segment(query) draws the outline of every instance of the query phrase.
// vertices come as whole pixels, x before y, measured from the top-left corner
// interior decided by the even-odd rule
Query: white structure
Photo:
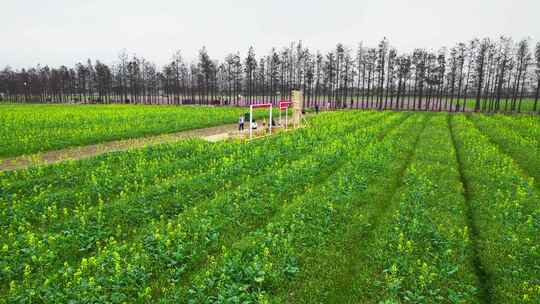
[[[282,118],[281,120],[282,111],[285,110],[285,128],[287,128],[288,124],[288,109],[292,103],[293,102],[285,101],[280,101],[279,106],[279,124],[282,125]]]
[[[253,127],[252,129],[253,123],[253,109],[256,108],[269,108],[269,131],[271,135],[272,129],[272,104],[270,103],[264,103],[262,104],[256,104],[250,105],[250,113],[249,128],[249,132],[250,140],[252,137],[252,133]]]

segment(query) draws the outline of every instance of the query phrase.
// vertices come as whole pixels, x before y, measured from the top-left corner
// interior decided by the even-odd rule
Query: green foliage
[[[445,115],[436,115],[421,136],[413,158],[403,177],[403,184],[394,197],[398,204],[392,218],[375,243],[382,250],[373,264],[380,265],[375,286],[366,281],[369,287],[379,289],[383,298],[395,300],[399,303],[477,303],[477,279],[473,265],[473,254],[467,218],[467,205],[460,179],[459,167]]]
[[[485,269],[487,282],[494,303],[538,303],[540,299],[540,269],[539,265],[540,255],[538,244],[540,244],[540,206],[540,192],[534,185],[534,180],[525,176],[512,158],[505,154],[463,116],[454,116],[452,122],[459,154],[463,164],[463,171],[469,190],[472,209],[472,217],[478,228],[478,249],[479,259]],[[532,156],[539,158],[538,154]]]
[[[526,173],[535,180],[536,185],[540,188],[540,121],[529,116],[525,116],[516,118],[509,118],[502,115],[490,116],[476,116],[468,116],[472,120],[482,133],[486,134],[491,141],[495,143],[505,152],[512,156],[522,169]]]
[[[324,182],[307,189],[303,195],[297,196],[285,210],[269,224],[253,231],[244,238],[239,240],[223,253],[221,260],[211,263],[199,272],[185,296],[192,298],[197,302],[225,302],[235,299],[247,302],[268,300],[272,292],[298,275],[301,269],[305,269],[303,262],[307,254],[328,244],[328,238],[350,220],[351,211],[358,207],[357,195],[367,191],[371,176],[379,174],[387,158],[374,156],[397,147],[401,143],[399,135],[404,135],[413,128],[415,120],[410,120],[393,133],[388,140],[380,141],[377,135],[389,131],[388,127],[381,129],[380,124],[374,125],[351,136],[346,150],[342,152],[346,161]]]
[[[83,106],[63,105],[0,105],[0,149],[0,157],[22,155],[74,146],[84,145],[125,138],[134,138],[158,134],[167,133],[237,122],[239,115],[246,112],[246,108],[180,106],[153,106],[107,105],[87,105]],[[265,111],[258,111],[257,116],[266,116]]]
[[[533,172],[540,156],[534,152],[539,119],[520,116],[472,116],[453,114],[342,111],[321,114],[311,117],[310,127],[246,143],[230,141],[217,143],[189,140],[124,152],[116,152],[82,160],[0,174],[0,303],[328,303],[473,303],[489,301],[493,303],[536,303],[540,298],[539,271],[540,191],[535,185]]]
[[[498,111],[501,112],[519,112],[524,113],[533,112],[535,103],[534,99],[526,98],[516,100],[514,106],[515,107],[512,111],[512,104],[513,102],[511,98],[501,98],[499,105],[500,107]],[[484,112],[495,111],[496,103],[495,98],[491,99],[484,99],[482,98],[480,102],[480,111]],[[467,99],[465,103],[466,108],[471,111],[474,111],[476,103],[476,99]],[[460,106],[463,107],[463,100],[460,100]]]

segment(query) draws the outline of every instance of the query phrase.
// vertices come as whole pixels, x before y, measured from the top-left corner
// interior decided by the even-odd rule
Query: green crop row
[[[373,259],[367,261],[373,271],[359,276],[370,301],[376,300],[388,303],[478,303],[479,285],[474,266],[474,252],[468,220],[468,208],[462,183],[456,154],[447,121],[447,115],[436,115],[422,134],[411,162],[404,174],[402,185],[394,197],[397,205],[392,217],[381,228],[373,247],[381,249],[379,254],[372,252]]]
[[[346,225],[361,219],[361,214],[365,203],[369,203],[369,197],[384,187],[389,168],[396,168],[396,163],[403,162],[403,156],[418,135],[416,131],[422,127],[423,117],[419,116],[407,120],[396,129],[388,131],[387,135],[374,141],[370,141],[368,145],[363,144],[369,134],[360,134],[347,148],[346,154],[347,162],[325,182],[307,190],[305,194],[298,197],[273,221],[236,242],[229,248],[224,248],[219,258],[212,258],[206,267],[201,269],[186,290],[175,289],[168,299],[172,300],[189,299],[196,303],[223,303],[236,302],[240,303],[259,302],[298,302],[289,298],[298,288],[292,288],[290,292],[285,291],[287,285],[296,279],[305,283],[304,275],[313,267],[311,257],[321,249],[332,245],[331,240],[339,235]],[[314,300],[309,294],[304,299]]]
[[[492,118],[504,124],[504,126],[513,130],[514,130],[523,136],[533,138],[539,141],[540,137],[540,116],[530,115],[506,116],[508,115],[493,115]]]
[[[530,177],[534,178],[536,185],[540,187],[540,124],[535,124],[531,121],[520,123],[515,122],[509,123],[496,117],[476,116],[469,117],[484,135],[485,134],[505,152],[509,154]]]
[[[56,202],[47,201],[43,204],[38,204],[45,196],[40,193],[37,197],[16,201],[11,198],[11,204],[6,209],[5,224],[7,228],[2,231],[4,243],[10,245],[11,251],[3,257],[7,260],[17,261],[18,267],[12,267],[2,275],[2,279],[9,280],[21,275],[24,265],[28,264],[44,273],[61,261],[72,261],[93,252],[112,236],[125,239],[137,234],[137,229],[146,222],[159,219],[166,219],[174,216],[190,205],[209,198],[216,192],[237,187],[244,179],[246,175],[259,175],[263,170],[276,169],[302,155],[310,152],[315,140],[321,140],[318,136],[306,137],[294,147],[284,144],[293,142],[304,132],[298,132],[289,136],[279,137],[267,142],[257,142],[252,145],[239,145],[235,143],[222,143],[211,146],[203,144],[204,149],[212,149],[212,153],[199,153],[199,157],[192,157],[187,159],[192,166],[198,168],[200,172],[187,172],[176,167],[176,173],[167,178],[153,179],[158,185],[137,188],[133,194],[127,195],[128,191],[123,189],[119,198],[105,202],[99,196],[95,201],[87,198],[74,206],[63,205],[59,209]],[[85,187],[73,187],[70,191],[75,197],[84,198],[90,188]],[[344,126],[351,126],[356,123],[369,123],[380,115],[375,113],[365,119],[348,121]],[[99,168],[101,178],[95,180],[98,186],[106,184],[110,177]],[[147,158],[140,161],[140,167],[154,163],[153,159]],[[207,154],[222,156],[209,162]],[[133,157],[133,153],[123,153],[126,159]],[[332,136],[339,136],[345,129],[336,131]],[[192,145],[200,146],[203,142],[193,142]],[[54,187],[46,187],[48,191],[53,191]],[[168,149],[175,149],[177,145],[172,145]],[[38,227],[31,222],[39,221]],[[207,162],[207,166],[201,166],[202,162]],[[271,148],[272,154],[266,153]],[[66,170],[73,165],[67,165]],[[53,194],[52,199],[58,199]]]
[[[231,141],[212,143],[190,140],[122,152],[110,153],[88,159],[0,173],[0,303],[431,303],[537,303],[540,299],[540,205],[540,190],[535,180],[538,175],[538,128],[540,120],[527,116],[395,112],[335,111],[310,117],[310,126],[249,142]]]
[[[535,187],[532,180],[525,176],[512,158],[505,154],[484,135],[464,116],[453,116],[451,123],[458,151],[463,167],[463,173],[469,196],[469,203],[472,209],[472,218],[478,230],[476,243],[480,266],[485,271],[485,284],[489,303],[538,303],[540,299],[540,266],[540,233],[540,193]]]
[[[168,232],[170,227],[179,227],[180,231],[171,232],[175,238],[184,235],[181,231],[191,229],[190,237],[196,233],[202,235],[213,232],[207,230],[215,226],[209,226],[202,215],[210,211],[221,212],[222,206],[228,206],[233,202],[237,201],[241,204],[250,204],[250,193],[254,194],[253,201],[264,199],[264,197],[258,197],[262,190],[256,193],[258,185],[263,185],[267,182],[283,183],[285,185],[293,185],[292,180],[302,175],[301,172],[307,173],[311,172],[312,178],[306,176],[306,182],[314,181],[321,173],[307,167],[306,157],[310,157],[310,161],[314,165],[318,164],[316,157],[322,157],[327,154],[316,153],[312,156],[305,149],[314,147],[325,150],[326,145],[321,146],[315,145],[329,136],[339,141],[339,134],[356,125],[360,126],[367,124],[381,114],[361,116],[351,120],[352,116],[343,114],[337,115],[333,114],[326,120],[340,122],[340,124],[329,128],[325,133],[309,131],[304,131],[293,133],[289,136],[278,137],[279,139],[271,145],[262,143],[258,148],[262,151],[272,151],[271,154],[248,152],[239,156],[230,165],[234,168],[244,161],[246,162],[245,170],[252,169],[246,172],[236,171],[237,175],[243,177],[243,185],[239,188],[231,188],[231,191],[224,191],[215,194],[211,189],[206,193],[216,197],[201,197],[199,204],[192,194],[187,196],[180,195],[175,199],[183,199],[182,207],[177,210],[178,216],[168,220],[162,216],[156,220],[151,221],[148,225],[139,232],[132,234],[137,235],[133,242],[125,242],[119,241],[126,236],[122,234],[112,236],[102,244],[98,245],[97,252],[89,257],[84,257],[72,267],[72,263],[67,261],[60,268],[60,272],[67,274],[73,269],[81,269],[87,261],[105,261],[119,252],[126,256],[125,261],[144,267],[153,265],[159,269],[153,269],[151,273],[156,274],[161,272],[163,267],[169,264],[163,264],[164,259],[180,259],[179,253],[171,249],[181,250],[175,247],[165,251],[165,257],[156,256],[153,251],[158,249],[166,243],[160,242],[154,244],[150,241],[160,229]],[[58,293],[53,296],[47,294],[46,298],[60,300],[62,296],[67,294],[73,296],[77,294],[75,289],[77,281],[67,280],[62,276],[56,277],[50,273],[57,273],[49,268],[42,269],[39,265],[49,265],[45,262],[37,265],[30,263],[22,264],[22,280],[14,280],[11,284],[11,293],[17,290],[25,295],[14,295],[14,299],[27,298],[33,299],[42,297],[48,292]],[[191,248],[191,250],[207,250],[206,237],[198,239],[189,239],[184,242],[192,241],[198,243],[198,248]],[[235,175],[225,176],[221,180],[214,171],[207,175],[216,178],[206,180],[217,185],[222,180],[227,181]],[[138,200],[125,204],[126,207],[131,206],[135,213],[139,213],[141,208],[138,204],[146,203],[144,199]],[[97,281],[103,280],[106,286],[106,278],[110,278],[108,271],[116,268],[104,267],[102,280],[95,273]],[[159,203],[167,197],[168,190],[163,193],[158,193],[153,201]],[[117,293],[110,294],[111,297],[122,297],[122,292],[129,292],[138,286],[134,285],[125,290],[121,290]],[[276,170],[258,176],[258,168],[263,168],[269,165],[269,169]],[[98,208],[92,213],[97,216],[90,227],[95,226],[102,211]],[[143,249],[140,256],[132,257],[136,248]],[[292,162],[283,169],[279,169],[279,162]],[[42,242],[43,251],[50,247],[45,238]],[[28,241],[34,238],[23,235],[24,244],[29,246]],[[63,289],[51,288],[51,284],[63,284]],[[139,218],[151,220],[148,214],[141,213]],[[128,279],[133,269],[123,269]],[[229,217],[220,217],[216,215],[214,221],[230,219]],[[282,178],[292,179],[286,182],[278,178],[280,173],[285,174]],[[45,258],[50,250],[36,256]],[[124,209],[126,216],[130,218],[129,209]],[[261,188],[267,192],[272,192],[273,188]],[[117,218],[124,220],[121,213],[117,212]],[[29,286],[33,286],[40,288],[38,293]],[[331,166],[336,164],[335,159],[327,164]],[[67,240],[57,242],[62,247]],[[287,188],[283,188],[283,195],[288,194]],[[201,183],[200,190],[205,191],[205,187]],[[294,161],[294,157],[302,157],[298,161]],[[71,275],[77,275],[77,271],[72,271]],[[231,160],[231,154],[224,157]],[[75,245],[81,246],[75,241],[71,241]],[[20,248],[21,252],[26,252],[25,248]],[[285,154],[278,153],[280,148]],[[253,158],[252,154],[261,155]],[[136,263],[140,257],[140,265]],[[276,203],[282,202],[276,198]],[[136,227],[128,226],[131,230]],[[109,227],[116,231],[116,227]],[[72,256],[73,252],[65,256]],[[63,260],[55,257],[54,260]],[[101,227],[99,222],[96,227]],[[332,155],[333,158],[340,155]]]
[[[445,115],[435,115],[419,135],[416,145],[411,143],[407,155],[394,170],[385,172],[386,178],[371,184],[375,191],[365,200],[369,202],[360,209],[354,220],[323,250],[318,250],[306,273],[296,283],[280,292],[281,302],[316,303],[464,303],[476,302],[476,280],[472,265],[472,251],[468,233],[465,203],[455,154]],[[392,181],[389,176],[394,176]]]

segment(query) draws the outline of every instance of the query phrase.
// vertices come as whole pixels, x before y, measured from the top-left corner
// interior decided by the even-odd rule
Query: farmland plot
[[[89,303],[432,303],[537,303],[540,299],[540,238],[540,191],[536,183],[538,155],[530,152],[536,148],[538,120],[524,117],[472,116],[461,114],[345,111],[320,114],[309,119],[313,126],[246,143],[231,141],[215,143],[192,140],[109,154],[82,160],[0,174],[0,303]]]
[[[241,113],[246,112],[245,108],[220,107],[172,106],[92,105],[79,106],[67,105],[28,105],[0,104],[0,144],[0,157],[14,156],[64,148],[68,147],[85,145],[120,139],[140,137],[219,125],[227,123],[235,123]]]

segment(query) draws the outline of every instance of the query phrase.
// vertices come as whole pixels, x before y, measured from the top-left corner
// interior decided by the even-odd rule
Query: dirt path
[[[236,131],[236,124],[228,124],[219,126],[185,131],[174,133],[138,138],[113,141],[97,144],[44,152],[36,154],[13,157],[0,159],[0,171],[6,171],[26,168],[32,166],[56,163],[68,160],[76,160],[114,151],[121,151],[136,148],[140,148],[151,145],[174,142],[182,139],[198,137],[213,142],[223,140],[229,138],[229,134]]]

